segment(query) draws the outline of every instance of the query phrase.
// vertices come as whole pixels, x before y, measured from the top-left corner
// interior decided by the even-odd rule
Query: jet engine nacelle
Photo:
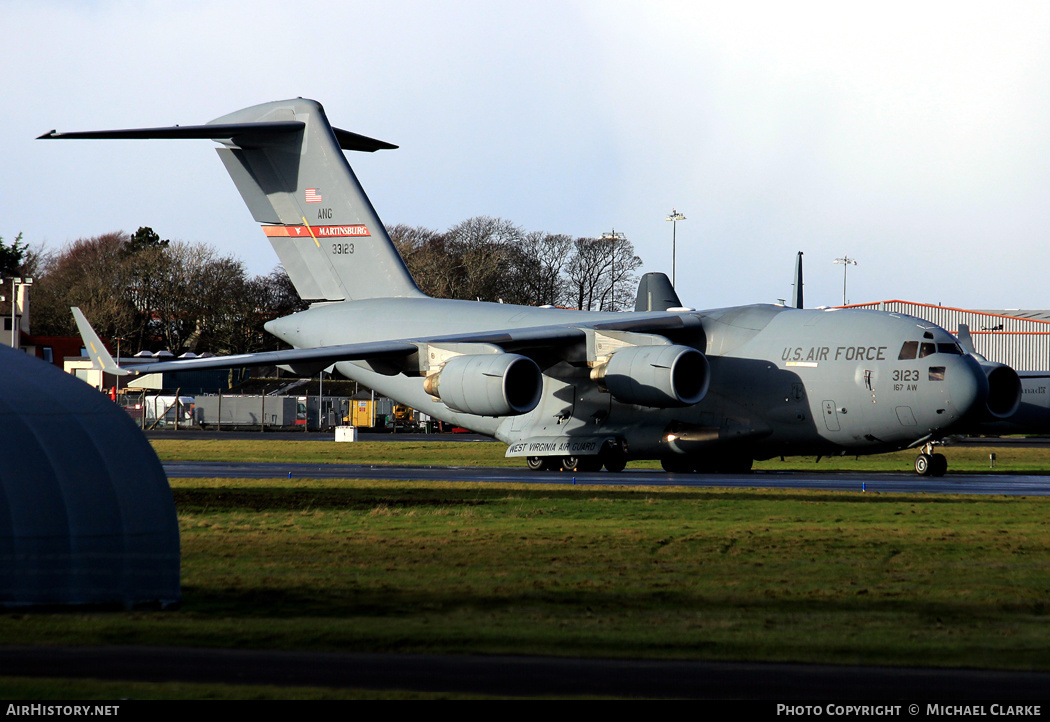
[[[495,354],[453,356],[446,361],[439,372],[426,377],[423,389],[453,410],[483,416],[508,416],[528,413],[538,405],[542,391],[542,374],[536,363],[527,357],[514,354],[501,353]]]
[[[620,402],[660,408],[688,406],[700,402],[706,394],[710,383],[710,366],[703,353],[692,347],[672,345],[668,346],[634,346],[622,348],[614,352],[605,363],[592,370],[591,378]]]
[[[1004,364],[985,361],[980,361],[980,365],[987,378],[989,387],[986,403],[986,412],[995,418],[1004,419],[1013,415],[1019,407],[1022,395],[1022,386],[1018,374],[1010,367]]]

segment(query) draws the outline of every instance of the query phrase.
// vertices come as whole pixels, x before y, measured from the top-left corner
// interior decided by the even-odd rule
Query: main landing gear
[[[536,457],[526,457],[527,465],[530,470],[537,471],[566,471],[580,473],[601,471],[603,466],[610,472],[621,472],[626,464],[626,459],[608,459],[604,461],[598,456]]]
[[[933,453],[933,443],[928,443],[922,447],[922,452],[915,458],[914,467],[916,473],[922,476],[930,476],[939,477],[944,476],[947,470],[947,459],[942,453]]]
[[[751,472],[753,464],[752,456],[742,453],[725,453],[716,455],[698,456],[682,455],[668,456],[661,459],[661,465],[664,471],[671,473],[695,473],[708,474],[712,473],[735,474],[746,474]]]
[[[622,444],[606,443],[598,455],[581,456],[547,457],[531,456],[526,459],[529,470],[537,471],[555,471],[560,470],[578,473],[595,472],[601,471],[603,467],[609,472],[616,473],[623,471],[627,462],[627,455]]]

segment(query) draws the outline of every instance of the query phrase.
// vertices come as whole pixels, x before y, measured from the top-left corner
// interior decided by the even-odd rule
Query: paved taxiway
[[[992,700],[1002,703],[1045,699],[1050,685],[1050,673],[919,668],[656,660],[584,659],[498,655],[484,656],[344,653],[144,647],[0,646],[0,674],[17,676],[80,677],[142,681],[252,684],[404,690],[515,696],[608,696],[620,698],[649,698],[830,701],[863,700],[953,701]]]
[[[991,474],[949,474],[941,478],[920,477],[914,474],[775,472],[759,471],[748,474],[669,474],[654,470],[626,470],[620,473],[599,473],[533,472],[523,468],[448,467],[440,466],[377,466],[352,464],[205,462],[164,462],[164,469],[169,478],[342,478],[410,480],[610,485],[804,489],[893,493],[995,494],[1031,496],[1050,496],[1050,476]]]

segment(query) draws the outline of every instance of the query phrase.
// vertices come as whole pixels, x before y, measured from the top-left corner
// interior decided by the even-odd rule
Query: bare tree
[[[60,252],[46,253],[26,248],[19,237],[13,247],[3,246],[10,256],[18,253],[22,269],[32,268],[38,276],[33,299],[34,330],[41,335],[70,335],[76,333],[68,307],[79,305],[103,337],[123,337],[125,348],[209,351],[216,353],[241,353],[275,347],[280,343],[263,331],[265,322],[306,308],[282,267],[265,276],[248,278],[242,261],[219,254],[207,244],[164,240],[149,227],[139,228],[134,235],[121,232],[76,241]],[[621,309],[632,301],[640,261],[627,239],[578,238],[538,231],[528,233],[507,220],[479,215],[456,224],[444,233],[423,226],[394,225],[387,230],[421,290],[432,297],[478,299],[528,305],[569,305],[588,310]]]
[[[577,238],[573,243],[573,250],[567,265],[569,280],[569,299],[576,307],[585,310],[619,310],[631,306],[637,282],[636,272],[642,265],[641,259],[634,253],[633,244],[622,235],[611,238]]]
[[[605,268],[602,247],[592,238],[581,237],[574,240],[572,253],[567,264],[567,271],[569,282],[569,305],[582,310],[596,310],[595,298],[600,297],[601,278]]]
[[[443,233],[424,227],[411,227],[404,224],[388,227],[387,231],[421,290],[431,297],[491,300],[526,305],[568,305],[591,310],[622,309],[632,304],[640,260],[634,253],[633,245],[619,234],[613,239],[578,238],[541,231],[525,232],[515,224],[500,218],[477,216],[458,223]]]
[[[141,227],[134,237],[122,232],[76,241],[62,252],[47,255],[38,282],[34,284],[33,314],[35,332],[44,335],[71,335],[77,333],[68,308],[75,305],[81,307],[103,337],[123,337],[125,349],[166,349],[176,353],[187,350],[221,353],[240,353],[274,346],[262,329],[265,321],[306,308],[281,266],[265,277],[248,278],[242,261],[220,255],[207,244],[163,241],[150,229]]]
[[[572,238],[566,235],[535,231],[524,234],[520,241],[507,248],[507,269],[504,281],[504,300],[524,305],[558,305],[565,301],[567,286],[563,273],[572,247]]]
[[[522,229],[509,221],[485,216],[477,216],[461,222],[450,228],[446,234],[446,249],[457,261],[457,283],[451,297],[494,301],[503,299],[511,246],[520,242],[524,235]]]
[[[404,224],[387,227],[388,234],[398,250],[418,287],[427,295],[438,298],[452,298],[458,286],[459,266],[457,259],[446,250],[445,235],[435,230],[421,226],[411,227]]]
[[[63,251],[49,256],[46,260],[33,287],[33,310],[34,332],[43,335],[75,335],[76,329],[70,311],[70,306],[80,306],[92,321],[100,335],[107,337],[123,336],[132,332],[136,319],[136,310],[126,290],[128,285],[123,249],[130,236],[124,233],[113,233],[91,238],[78,239]]]

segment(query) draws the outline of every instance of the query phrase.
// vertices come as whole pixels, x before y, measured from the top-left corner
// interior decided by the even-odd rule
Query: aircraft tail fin
[[[89,323],[79,307],[71,307],[72,312],[86,350],[94,368],[99,369],[109,374],[121,376],[128,375],[129,371],[118,366]]]
[[[678,308],[682,306],[681,302],[678,296],[666,274],[659,272],[651,272],[643,275],[640,280],[636,298],[635,312],[665,311],[671,308]]]
[[[243,109],[201,125],[76,133],[48,133],[40,138],[210,138],[223,145],[216,150],[255,220],[260,224],[303,300],[311,303],[383,297],[422,296],[341,150],[374,151],[398,146],[331,127],[320,103],[302,98],[272,102]]]

